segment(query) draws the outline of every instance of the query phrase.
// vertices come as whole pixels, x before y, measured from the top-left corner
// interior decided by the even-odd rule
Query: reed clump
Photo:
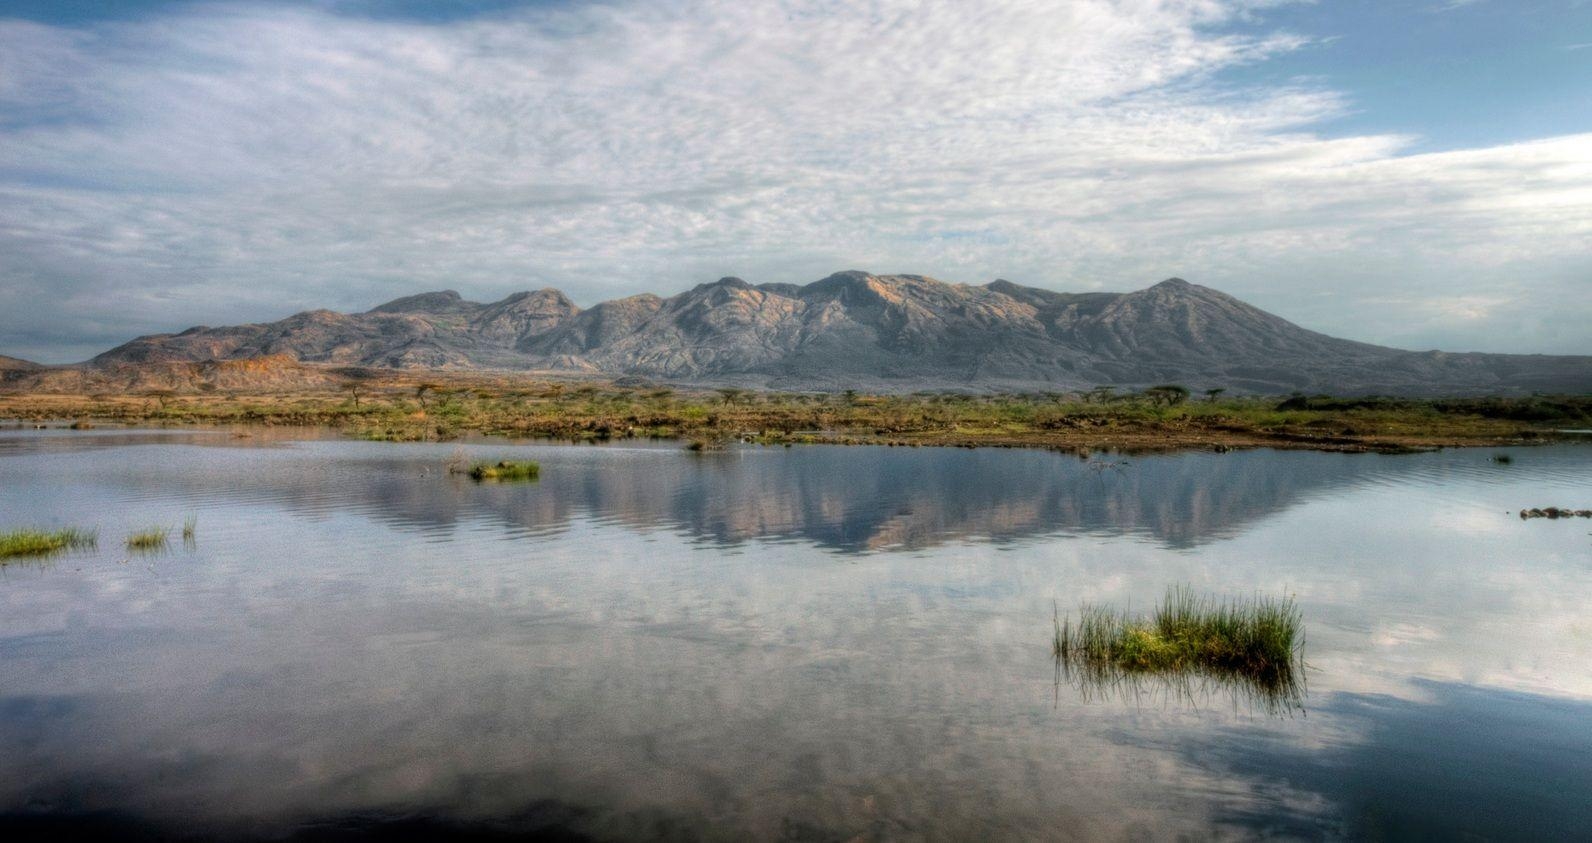
[[[539,479],[540,465],[532,461],[505,461],[494,462],[479,462],[470,466],[466,473],[472,479],[478,481],[525,481]]]
[[[1292,598],[1259,596],[1245,600],[1219,600],[1194,594],[1189,588],[1171,588],[1162,602],[1148,618],[1099,606],[1083,606],[1077,623],[1057,619],[1052,651],[1059,662],[1078,663],[1086,668],[1133,674],[1198,672],[1216,676],[1244,678],[1265,684],[1293,683],[1303,642],[1302,615]]]
[[[126,539],[126,547],[130,550],[141,550],[146,551],[163,549],[168,545],[171,528],[163,526],[152,526],[147,528],[133,532]]]
[[[0,532],[0,560],[16,557],[49,555],[67,550],[94,546],[97,541],[97,531],[74,528],[47,530],[25,528]]]

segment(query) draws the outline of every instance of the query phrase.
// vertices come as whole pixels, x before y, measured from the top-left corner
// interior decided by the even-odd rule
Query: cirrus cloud
[[[1327,137],[1317,127],[1353,104],[1318,80],[1237,88],[1222,72],[1312,45],[1289,32],[1253,34],[1269,3],[1219,0],[1078,0],[957,4],[693,0],[560,6],[437,24],[379,20],[274,4],[198,5],[153,18],[68,27],[0,21],[0,350],[59,360],[82,357],[141,332],[282,316],[301,307],[364,308],[396,295],[450,286],[480,299],[543,285],[561,286],[583,303],[644,291],[667,292],[724,274],[800,283],[851,266],[980,283],[999,276],[1054,289],[1132,289],[1174,274],[1221,288],[1322,331],[1393,344],[1497,350],[1591,352],[1583,290],[1592,269],[1592,136],[1411,156],[1406,136]],[[1487,308],[1433,305],[1450,297]]]

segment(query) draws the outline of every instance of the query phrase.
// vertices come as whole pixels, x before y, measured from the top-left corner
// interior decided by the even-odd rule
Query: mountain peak
[[[1187,281],[1179,277],[1171,277],[1152,286],[1150,289],[1157,290],[1179,291],[1192,289],[1194,285]]]
[[[737,277],[727,276],[713,282],[700,284],[676,298],[682,301],[700,303],[710,307],[717,306],[729,301],[742,298],[747,291],[756,291],[756,287]]]
[[[848,270],[834,273],[806,286],[811,287],[819,285],[844,285],[865,282],[869,279],[875,277],[872,273],[861,270]]]
[[[504,308],[523,305],[547,304],[566,305],[573,308],[573,304],[566,294],[556,288],[548,287],[533,291],[522,291],[510,294],[503,299],[488,306],[489,309]]]
[[[698,285],[697,289],[702,290],[724,288],[743,290],[753,288],[751,284],[738,277],[730,276],[725,276],[714,282]]]
[[[801,292],[805,295],[817,294],[822,295],[844,294],[849,291],[866,292],[867,283],[876,276],[862,270],[849,270],[832,274],[820,280],[808,284],[801,288]]]
[[[463,303],[461,295],[456,290],[445,290],[400,297],[371,309],[368,313],[402,313],[421,312],[430,313],[443,312],[455,309]]]

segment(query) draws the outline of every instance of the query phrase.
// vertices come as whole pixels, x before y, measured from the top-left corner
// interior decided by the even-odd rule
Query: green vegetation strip
[[[0,559],[24,556],[47,555],[67,550],[93,546],[97,539],[95,531],[73,528],[55,530],[21,529],[0,532]]]
[[[1053,648],[1057,660],[1130,673],[1161,673],[1202,672],[1219,676],[1240,677],[1266,682],[1291,681],[1303,642],[1302,615],[1291,597],[1259,597],[1243,601],[1221,601],[1196,595],[1186,588],[1173,588],[1150,617],[1140,617],[1098,606],[1084,606],[1077,624],[1057,618]]]
[[[1103,387],[1087,391],[1010,394],[917,393],[884,395],[691,390],[609,383],[570,383],[460,374],[448,384],[417,383],[406,373],[369,371],[357,406],[334,390],[238,395],[212,388],[169,400],[153,393],[81,396],[0,394],[0,417],[38,420],[77,417],[126,423],[186,423],[337,426],[364,438],[387,441],[443,441],[474,431],[508,436],[600,441],[613,438],[678,438],[703,444],[742,441],[781,445],[809,443],[1129,448],[1141,449],[1269,446],[1354,451],[1397,451],[1448,445],[1502,445],[1557,440],[1592,425],[1592,395],[1428,400],[1331,396],[1232,397],[1215,388],[1197,391],[1171,383],[1132,392]]]

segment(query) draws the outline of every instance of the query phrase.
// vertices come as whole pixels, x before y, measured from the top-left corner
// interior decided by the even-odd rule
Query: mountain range
[[[848,389],[894,391],[940,388],[991,390],[1064,390],[1171,383],[1249,393],[1293,392],[1429,394],[1592,391],[1592,357],[1404,351],[1315,333],[1215,290],[1175,278],[1129,293],[1062,293],[998,280],[985,285],[950,284],[921,276],[846,271],[806,285],[757,284],[727,277],[666,298],[647,293],[580,308],[557,289],[520,292],[493,303],[469,302],[451,290],[403,297],[362,313],[303,312],[279,321],[139,337],[74,368],[107,375],[140,367],[271,359],[308,364],[407,369],[491,369],[639,377],[662,382],[824,390]],[[20,383],[45,371],[13,358],[0,358],[8,380]]]

